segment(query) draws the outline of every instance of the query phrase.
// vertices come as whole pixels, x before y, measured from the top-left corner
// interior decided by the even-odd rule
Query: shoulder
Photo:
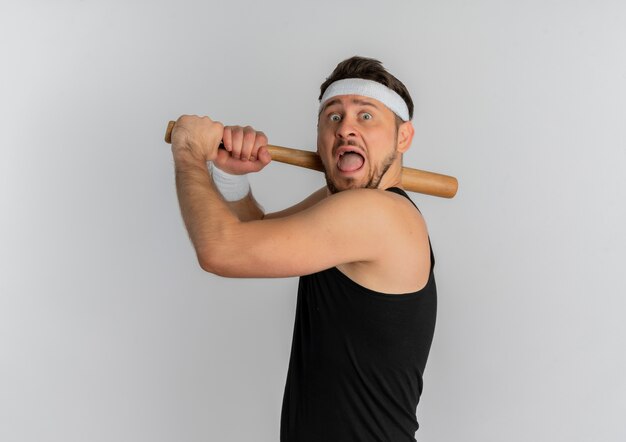
[[[385,243],[394,247],[410,245],[406,241],[413,243],[417,238],[419,242],[427,241],[428,234],[426,224],[421,214],[407,197],[391,192],[379,189],[351,189],[334,194],[321,201],[309,210],[302,213],[303,217],[307,218],[309,223],[325,226],[327,230],[351,236],[360,235],[360,241],[377,244],[377,247],[383,247],[380,240],[384,234]]]
[[[423,287],[428,279],[430,268],[430,252],[428,234],[426,224],[420,212],[409,199],[402,195],[390,191],[374,190],[355,191],[353,195],[345,195],[346,200],[362,203],[371,203],[361,214],[366,213],[370,220],[363,223],[369,226],[365,241],[369,242],[374,254],[368,260],[354,261],[337,266],[344,274],[362,286],[382,293],[407,293],[416,291]]]
[[[380,189],[351,189],[332,194],[324,199],[320,202],[336,209],[343,208],[354,209],[365,212],[370,211],[375,212],[381,209],[388,209],[392,211],[399,209],[403,206],[402,202],[406,201],[409,205],[411,204],[407,199],[397,194]]]
[[[396,193],[379,189],[350,189],[330,196],[321,201],[320,204],[324,212],[331,212],[348,217],[366,217],[371,220],[378,220],[385,223],[394,222],[425,224],[423,218],[420,212],[409,199]]]

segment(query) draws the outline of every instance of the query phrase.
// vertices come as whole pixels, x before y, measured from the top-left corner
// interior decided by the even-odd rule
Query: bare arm
[[[207,118],[183,119],[182,123],[178,131],[175,126],[172,136],[172,149],[175,157],[177,191],[182,215],[201,267],[209,272],[228,277],[279,277],[303,275],[346,263],[373,263],[386,261],[408,243],[416,243],[418,236],[425,234],[425,229],[417,220],[417,212],[402,198],[381,190],[361,189],[346,191],[326,197],[304,208],[308,203],[303,202],[300,211],[277,218],[243,222],[232,212],[215,187],[206,169],[206,161],[215,157],[223,126]],[[324,195],[321,189],[309,198],[309,204]],[[380,242],[380,236],[384,231],[386,241]]]
[[[208,209],[216,205],[218,217],[221,212],[231,222],[235,219],[242,222],[283,217],[296,213],[315,204],[325,197],[327,193],[325,187],[320,189],[299,203],[287,209],[271,214],[265,214],[262,208],[255,199],[251,191],[242,200],[227,202],[221,197],[208,172],[206,162],[197,161],[203,156],[194,155],[194,151],[185,147],[189,140],[193,126],[186,130],[183,124],[177,124],[177,137],[172,142],[172,151],[174,155],[177,193],[181,212],[191,241],[197,251],[199,245],[205,238],[199,226],[203,220],[209,221],[214,215],[210,214]],[[270,162],[269,154],[263,151],[263,146],[267,144],[267,139],[264,134],[249,127],[231,126],[223,128],[220,136],[221,123],[211,122],[208,118],[189,117],[185,116],[178,121],[193,123],[197,125],[212,126],[218,129],[215,133],[215,139],[223,139],[227,150],[216,150],[213,159],[217,167],[225,169],[230,173],[259,171]],[[226,215],[225,208],[230,212],[230,216]],[[248,161],[251,157],[258,161]],[[204,144],[208,144],[208,140],[204,140]]]
[[[274,219],[292,215],[308,208],[316,204],[328,195],[327,187],[325,186],[310,195],[300,202],[290,207],[277,212],[265,214],[263,209],[254,197],[251,190],[243,199],[236,201],[226,202],[230,210],[237,216],[240,221],[249,221],[265,219]]]
[[[202,257],[198,254],[203,244],[216,242],[220,238],[220,234],[228,224],[239,223],[238,217],[230,209],[217,190],[208,172],[205,161],[200,160],[187,150],[173,148],[175,167],[175,176],[177,193],[181,214],[189,236],[200,262]],[[212,228],[207,228],[208,224]]]
[[[321,201],[328,196],[328,193],[326,185],[313,193],[302,201],[286,209],[268,214],[265,215],[263,219],[273,219],[280,218],[292,215],[309,208]]]
[[[240,221],[244,221],[261,220],[266,216],[262,208],[258,203],[250,191],[247,196],[238,201],[231,202],[227,202],[227,205],[232,212],[237,216]]]
[[[326,198],[320,203],[289,216],[265,220],[243,222],[232,212],[215,187],[202,161],[198,161],[188,153],[182,151],[175,154],[176,180],[177,192],[181,213],[201,267],[209,272],[224,276],[237,277],[278,277],[302,275],[343,263],[373,259],[381,250],[376,244],[374,232],[386,228],[389,222],[373,215],[387,212],[373,209],[379,205],[372,202],[371,197],[377,198],[378,191],[357,191],[345,192]],[[354,228],[354,218],[361,219],[358,230]]]
[[[359,189],[342,192],[328,197],[314,205],[291,215],[278,218],[246,222],[221,224],[219,235],[205,234],[199,235],[207,240],[199,243],[196,251],[200,264],[206,271],[228,277],[284,277],[305,275],[339,265],[351,263],[372,263],[386,260],[397,251],[397,247],[403,242],[410,242],[415,234],[415,223],[407,221],[407,210],[402,209],[394,196],[381,190],[371,189]],[[206,221],[203,228],[210,230],[216,229]],[[381,244],[380,237],[384,232],[386,241]]]

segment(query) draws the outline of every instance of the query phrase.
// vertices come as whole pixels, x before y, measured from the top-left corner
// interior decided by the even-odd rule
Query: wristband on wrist
[[[250,191],[250,186],[247,175],[235,175],[225,172],[214,166],[212,162],[208,162],[208,169],[217,188],[225,200],[229,202],[238,201],[244,198]]]

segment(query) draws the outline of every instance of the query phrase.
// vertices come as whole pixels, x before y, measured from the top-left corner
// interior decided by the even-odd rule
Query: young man
[[[227,127],[206,117],[181,116],[172,131],[172,147],[181,212],[202,269],[227,277],[277,277],[300,276],[295,325],[281,419],[281,441],[413,441],[418,425],[415,413],[422,389],[422,377],[434,332],[436,312],[436,290],[433,272],[434,261],[425,222],[416,207],[401,188],[402,155],[410,146],[414,132],[411,120],[414,105],[404,85],[384,69],[378,60],[356,57],[341,62],[321,87],[317,150],[324,164],[327,185],[290,209],[265,215],[250,193],[245,174],[259,171],[270,162],[266,135],[249,127]],[[222,139],[225,149],[217,149]]]

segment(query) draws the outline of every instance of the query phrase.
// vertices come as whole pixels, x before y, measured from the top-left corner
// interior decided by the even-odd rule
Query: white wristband
[[[250,190],[250,186],[247,175],[233,175],[225,172],[214,166],[212,162],[208,162],[208,168],[211,175],[216,186],[225,200],[229,202],[242,200],[246,196],[247,196]]]

